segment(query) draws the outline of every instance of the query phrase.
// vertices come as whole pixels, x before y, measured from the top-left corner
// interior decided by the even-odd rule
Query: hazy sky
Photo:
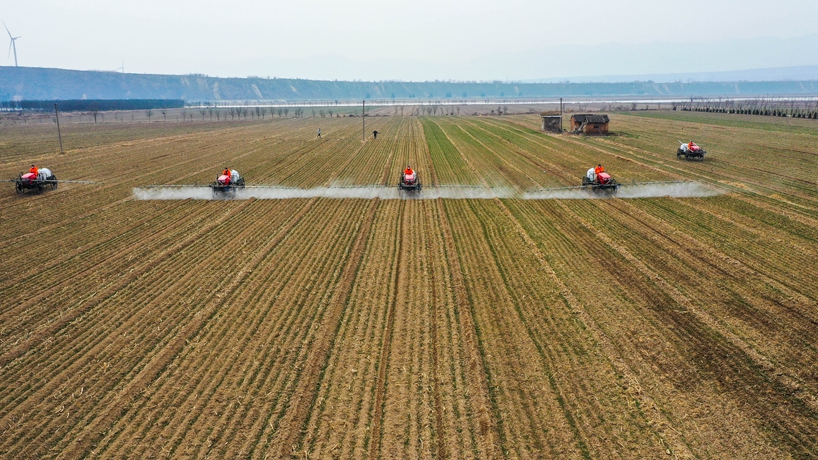
[[[201,73],[221,77],[271,76],[327,79],[474,80],[547,78],[594,75],[694,72],[818,64],[818,0],[620,0],[571,2],[566,0],[482,0],[462,1],[432,0],[317,0],[313,1],[223,0],[0,0],[0,16],[17,40],[18,61],[21,66],[114,70],[123,65],[126,72],[172,74]],[[14,55],[8,56],[9,36],[2,30],[0,65],[14,65]]]

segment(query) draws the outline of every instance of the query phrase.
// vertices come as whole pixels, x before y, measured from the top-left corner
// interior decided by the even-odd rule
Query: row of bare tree
[[[228,120],[228,115],[230,120],[241,119],[247,120],[248,118],[265,119],[268,114],[272,118],[276,116],[280,117],[288,118],[291,111],[290,107],[269,108],[268,107],[239,107],[217,108],[182,109],[180,112],[183,121],[189,119],[194,122],[197,114],[203,121],[208,119],[212,121],[215,117],[216,121]],[[327,116],[332,117],[335,111],[332,109],[321,109],[317,110],[312,107],[311,112],[313,119],[317,115],[323,118]],[[302,107],[295,107],[291,109],[295,118],[303,118],[306,110]],[[156,113],[152,110],[146,110],[145,113],[149,121]],[[161,113],[166,120],[166,111],[162,110]]]
[[[818,119],[818,101],[800,100],[762,99],[744,99],[740,100],[726,99],[710,99],[694,100],[672,104],[672,110],[703,112],[771,116],[799,118]]]

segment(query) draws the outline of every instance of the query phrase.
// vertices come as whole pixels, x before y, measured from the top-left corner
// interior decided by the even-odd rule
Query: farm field
[[[491,117],[368,117],[368,140],[361,142],[361,118],[313,118],[231,122],[69,124],[62,130],[67,153],[60,155],[53,125],[0,125],[0,176],[10,179],[33,163],[50,168],[59,179],[102,181],[96,185],[67,184],[38,195],[17,196],[11,183],[0,186],[0,396],[0,458],[624,458],[810,459],[818,457],[818,242],[818,124],[812,120],[701,113],[612,113],[611,137],[591,138],[540,134],[538,114]],[[438,185],[521,191],[578,185],[586,169],[601,162],[620,183],[689,179],[721,191],[721,195],[695,198],[585,199],[354,199],[138,200],[132,190],[152,184],[208,184],[225,165],[241,172],[248,184],[295,187],[396,186],[400,169],[411,163],[424,180],[424,193]],[[676,159],[677,142],[693,139],[709,152],[702,163]]]

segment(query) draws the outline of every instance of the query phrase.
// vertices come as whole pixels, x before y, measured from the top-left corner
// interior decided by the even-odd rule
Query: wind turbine
[[[3,24],[11,40],[9,51],[9,56],[11,55],[12,47],[14,51],[15,63],[15,67],[18,67],[17,59],[16,46],[16,40],[20,38],[21,38],[21,36],[15,37],[13,37],[7,27],[3,20]]]

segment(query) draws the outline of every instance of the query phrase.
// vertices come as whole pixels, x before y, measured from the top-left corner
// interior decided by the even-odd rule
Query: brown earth
[[[66,124],[63,134],[68,152],[59,155],[54,127],[46,124],[0,125],[0,174],[10,178],[33,162],[66,179],[102,181],[98,185],[61,184],[57,190],[18,197],[11,183],[0,189],[0,255],[5,264],[0,280],[0,453],[1,458],[626,458],[815,458],[818,451],[818,303],[818,184],[815,179],[818,133],[816,121],[698,113],[642,112],[611,115],[614,137],[590,138],[541,134],[537,115],[490,117],[373,117],[366,125],[382,135],[362,143],[360,118],[292,119],[223,122]],[[250,185],[395,187],[401,167],[412,163],[425,185],[464,185],[518,190],[577,185],[587,167],[601,162],[620,182],[691,179],[725,192],[715,197],[586,200],[440,199],[136,200],[132,188],[153,184],[207,184],[224,165],[241,171]],[[676,139],[693,139],[709,151],[703,163],[676,159]]]

